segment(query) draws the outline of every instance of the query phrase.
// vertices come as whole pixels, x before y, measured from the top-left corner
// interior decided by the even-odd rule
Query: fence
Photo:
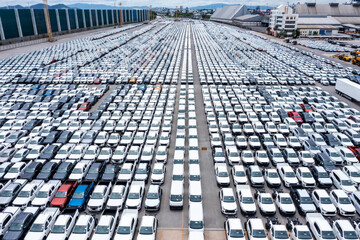
[[[55,33],[66,33],[80,31],[78,30],[107,26],[120,23],[119,10],[107,10],[73,9],[49,9],[52,32]],[[42,9],[18,9],[0,9],[0,40],[4,40],[15,39],[47,34],[44,10]],[[149,10],[137,10],[127,9],[122,11],[122,23],[141,22],[149,20]]]

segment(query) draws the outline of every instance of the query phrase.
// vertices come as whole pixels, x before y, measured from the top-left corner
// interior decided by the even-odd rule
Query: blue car
[[[138,89],[138,90],[142,90],[141,91],[145,92],[146,88],[146,85],[145,84],[141,84]]]
[[[74,192],[73,195],[68,204],[68,209],[75,209],[84,210],[86,207],[86,202],[87,202],[94,187],[94,182],[93,182],[88,185],[83,184],[78,186]]]
[[[54,90],[52,89],[48,90],[47,90],[44,95],[47,96],[51,96],[54,92]]]

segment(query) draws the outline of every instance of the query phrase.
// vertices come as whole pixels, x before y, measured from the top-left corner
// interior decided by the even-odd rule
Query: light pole
[[[49,41],[52,42],[53,42],[53,37],[52,32],[50,19],[49,14],[47,0],[43,0],[44,8],[44,12],[45,16],[46,24],[48,35]]]
[[[152,19],[152,5],[150,5],[150,23]]]
[[[122,12],[121,7],[122,5],[120,1],[119,4],[119,14],[120,22],[119,20],[120,26],[122,26]]]

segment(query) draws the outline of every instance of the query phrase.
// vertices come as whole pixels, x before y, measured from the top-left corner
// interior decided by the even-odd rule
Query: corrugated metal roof
[[[341,23],[334,18],[329,16],[330,17],[300,17],[299,16],[297,25],[341,25]]]
[[[358,17],[334,17],[336,20],[342,24],[351,24],[360,25],[360,16]]]
[[[247,9],[245,5],[236,5],[234,6],[226,6],[222,8],[217,8],[215,12],[212,15],[210,19],[217,20],[231,20],[236,17],[238,17],[244,15],[248,13]]]
[[[356,29],[360,29],[360,26],[357,26],[353,24],[343,24],[343,26]]]
[[[254,15],[248,14],[246,15],[245,15],[238,17],[234,18],[235,21],[250,22],[261,22],[263,18],[263,16],[258,15]]]
[[[332,25],[298,25],[298,29],[337,29],[340,28]]]
[[[356,7],[352,5],[348,5],[340,4],[337,6],[332,6],[329,4],[315,4],[315,6],[309,6],[306,4],[297,4],[295,7],[295,13],[299,14],[300,15],[313,15],[344,16],[360,16],[360,7]]]

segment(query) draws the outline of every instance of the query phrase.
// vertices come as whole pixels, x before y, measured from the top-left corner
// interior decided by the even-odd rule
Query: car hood
[[[43,232],[28,232],[25,237],[25,240],[42,240],[44,236]]]
[[[7,204],[12,200],[12,197],[0,197],[0,205]]]
[[[127,199],[126,204],[127,206],[134,207],[139,205],[140,201],[139,199]]]
[[[87,240],[87,235],[85,234],[71,234],[68,240]]]
[[[65,234],[58,234],[50,233],[47,238],[49,240],[64,240],[65,238]]]
[[[145,205],[148,206],[155,206],[159,205],[160,201],[157,199],[146,199],[145,201]]]
[[[24,173],[20,175],[20,178],[29,180],[29,179],[33,178],[34,174],[35,173]]]
[[[125,200],[121,199],[109,199],[107,203],[108,206],[120,206],[123,202]]]
[[[251,211],[256,211],[257,207],[256,207],[255,203],[241,203],[240,205],[243,210],[244,211],[248,211],[253,212]]]
[[[340,206],[343,211],[350,212],[355,212],[356,209],[355,208],[352,204],[344,204],[340,205]]]
[[[137,240],[152,240],[156,238],[152,235],[139,235],[138,233]]]
[[[22,205],[28,202],[30,200],[27,198],[16,198],[13,202],[12,204],[15,205]]]
[[[52,205],[58,206],[66,203],[67,199],[68,198],[54,198],[51,202]]]
[[[83,199],[71,199],[69,203],[69,206],[79,206],[83,205],[85,200]]]
[[[101,206],[104,202],[104,200],[102,199],[90,199],[87,205],[91,207],[94,206]]]
[[[13,240],[20,239],[23,233],[23,231],[7,231],[4,236],[3,239],[6,240]]]
[[[316,208],[314,204],[301,204],[300,206],[303,211],[303,212],[307,213],[308,212],[316,212]]]
[[[60,180],[64,179],[65,177],[66,179],[67,173],[55,173],[53,177],[53,179]]]
[[[224,209],[233,210],[237,208],[236,202],[223,202],[222,205]]]

